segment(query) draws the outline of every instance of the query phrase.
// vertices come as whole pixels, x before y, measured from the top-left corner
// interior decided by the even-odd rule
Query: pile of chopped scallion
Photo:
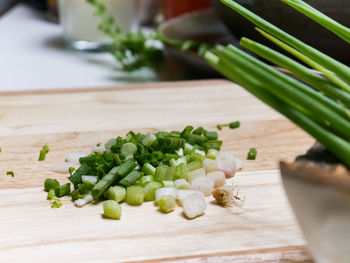
[[[178,201],[182,205],[185,215],[189,218],[193,218],[203,214],[206,208],[205,197],[216,191],[224,191],[232,198],[226,198],[227,202],[218,199],[220,205],[242,205],[243,201],[238,196],[236,192],[232,191],[231,186],[226,186],[226,178],[233,177],[236,171],[243,168],[244,161],[240,158],[228,153],[220,153],[222,141],[218,139],[218,133],[214,131],[208,131],[201,127],[195,129],[191,126],[187,126],[181,131],[151,133],[143,134],[130,131],[125,138],[119,137],[110,140],[103,146],[99,145],[92,149],[92,153],[85,155],[79,152],[67,154],[66,163],[55,168],[57,172],[62,172],[61,166],[67,172],[71,173],[69,180],[74,187],[74,191],[70,191],[70,183],[60,185],[58,181],[53,179],[46,179],[44,186],[53,207],[60,207],[61,203],[58,198],[69,194],[77,206],[81,207],[93,201],[106,200],[103,205],[104,215],[109,218],[117,219],[121,218],[121,208],[119,203],[124,202],[130,205],[137,206],[146,201],[155,201],[162,212],[167,213],[174,210]],[[70,163],[73,167],[76,161],[80,166],[76,170],[69,167]]]
[[[205,53],[205,57],[208,63],[228,78],[239,84],[255,96],[288,118],[311,135],[343,162],[346,166],[350,167],[350,67],[332,58],[299,40],[263,19],[232,0],[222,0],[222,2],[232,8],[257,26],[257,31],[263,36],[299,60],[294,60],[268,47],[247,38],[242,38],[240,42],[241,46],[293,74],[296,78],[284,74],[269,65],[241,50],[231,45],[225,47],[220,45]],[[281,0],[339,36],[350,44],[350,29],[338,23],[320,12],[301,0]]]

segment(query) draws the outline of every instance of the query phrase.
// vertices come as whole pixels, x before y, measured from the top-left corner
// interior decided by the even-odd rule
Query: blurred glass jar
[[[94,16],[95,8],[84,0],[58,0],[60,22],[63,27],[63,35],[68,44],[72,47],[79,50],[98,50],[108,46],[111,42],[110,38],[99,31],[98,26],[101,18]],[[135,5],[135,0],[101,0],[105,5],[108,12],[114,16],[116,24],[124,31],[127,32],[137,27],[137,19]]]

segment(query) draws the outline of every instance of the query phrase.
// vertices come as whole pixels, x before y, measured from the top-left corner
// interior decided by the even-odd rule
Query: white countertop
[[[80,52],[67,48],[62,37],[61,27],[54,23],[47,21],[43,18],[41,13],[34,10],[25,5],[19,4],[0,18],[0,91],[11,91],[41,89],[71,88],[104,86],[117,85],[134,82],[141,82],[157,81],[158,77],[153,70],[147,69],[132,73],[126,73],[118,70],[116,61],[110,54]]]

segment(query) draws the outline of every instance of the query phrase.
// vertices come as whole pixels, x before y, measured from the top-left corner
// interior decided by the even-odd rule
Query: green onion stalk
[[[232,0],[222,0],[222,2],[245,17],[257,26],[257,31],[263,36],[305,64],[303,64],[259,43],[243,37],[240,42],[241,46],[270,62],[291,72],[297,79],[284,74],[245,52],[231,45],[225,46],[218,45],[203,54],[209,64],[229,79],[237,83],[264,102],[288,118],[311,135],[342,161],[346,165],[350,167],[350,67],[332,58],[283,31],[240,5]],[[316,10],[301,0],[280,0],[314,20],[346,41],[350,42],[350,29],[340,24]]]

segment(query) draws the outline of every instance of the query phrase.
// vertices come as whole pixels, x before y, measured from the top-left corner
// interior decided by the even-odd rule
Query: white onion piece
[[[243,159],[239,157],[235,156],[235,165],[236,171],[240,171],[244,169],[245,162],[244,159]]]
[[[91,151],[93,152],[102,153],[106,150],[104,146],[96,146],[92,148]]]
[[[192,183],[193,180],[200,177],[206,177],[206,173],[204,168],[199,168],[201,169],[194,170],[188,173],[187,176],[187,181],[190,183]]]
[[[178,179],[174,181],[175,185],[176,188],[179,189],[191,189],[191,184],[189,183],[184,179]]]
[[[156,190],[155,195],[155,202],[157,202],[158,204],[158,202],[162,196],[166,195],[170,195],[174,197],[175,199],[177,196],[178,189],[174,187],[162,187],[164,188],[160,188]]]
[[[202,163],[203,167],[206,171],[207,173],[217,170],[217,167],[216,160],[205,158],[207,159],[204,159]]]
[[[187,217],[191,219],[203,214],[205,212],[207,205],[205,200],[204,197],[197,194],[192,194],[183,199],[182,204],[186,217]]]
[[[225,173],[226,178],[230,178],[234,176],[236,167],[235,160],[236,159],[235,156],[229,153],[220,153],[217,158],[216,161],[217,165],[217,169]]]
[[[76,164],[74,163],[69,163],[65,162],[65,163],[58,164],[51,167],[50,170],[51,171],[56,173],[67,174],[69,173],[69,168],[71,167],[75,168]]]
[[[79,160],[81,157],[85,157],[88,155],[82,152],[71,152],[67,154],[66,153],[65,161],[69,163],[72,163],[79,164]]]
[[[92,195],[89,194],[84,197],[80,199],[75,200],[74,202],[77,207],[82,207],[89,203],[93,201],[93,199]]]
[[[178,156],[184,156],[184,150],[185,149],[181,148],[175,151]]]
[[[191,195],[196,194],[201,196],[204,197],[204,194],[202,192],[193,190],[185,190],[179,189],[177,195],[177,200],[178,200],[182,203],[185,198]]]
[[[210,196],[213,190],[214,186],[214,182],[210,179],[206,177],[201,177],[194,179],[192,182],[192,190],[196,190],[201,192],[206,196]]]
[[[87,181],[92,183],[96,183],[97,181],[97,176],[87,175],[82,175],[82,180],[83,182]]]
[[[224,172],[220,171],[215,171],[208,173],[207,176],[210,179],[214,182],[214,188],[217,188],[225,185],[226,183],[225,175]]]

